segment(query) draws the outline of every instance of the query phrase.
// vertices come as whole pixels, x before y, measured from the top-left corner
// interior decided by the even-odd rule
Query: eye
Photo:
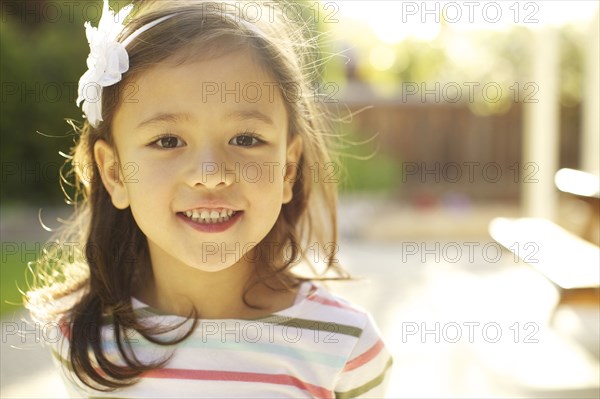
[[[151,144],[160,148],[167,149],[175,148],[183,146],[185,143],[179,138],[175,136],[171,135],[166,135],[164,136],[158,138],[158,139],[151,143]]]
[[[250,133],[243,133],[236,136],[229,141],[229,144],[245,147],[251,147],[260,144],[265,142],[259,138],[256,134]]]

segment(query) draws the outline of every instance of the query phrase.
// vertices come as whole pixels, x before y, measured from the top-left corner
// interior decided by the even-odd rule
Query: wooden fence
[[[483,116],[474,114],[466,104],[429,104],[386,101],[375,101],[371,98],[367,101],[344,101],[350,111],[357,111],[365,107],[371,107],[354,115],[351,123],[340,129],[351,129],[366,138],[378,134],[381,153],[392,156],[400,165],[402,172],[397,178],[399,197],[409,198],[421,195],[440,195],[455,193],[478,200],[518,201],[522,183],[535,184],[537,165],[522,161],[523,103],[514,103],[506,113]],[[578,167],[578,146],[580,126],[580,107],[561,107],[561,120],[560,167]]]

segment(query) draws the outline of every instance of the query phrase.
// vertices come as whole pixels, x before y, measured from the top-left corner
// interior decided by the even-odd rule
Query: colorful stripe
[[[196,339],[191,338],[180,345],[187,347],[203,349],[207,349],[239,351],[262,354],[272,354],[286,357],[302,361],[320,364],[330,367],[337,368],[341,367],[344,363],[344,357],[317,351],[301,349],[294,346],[271,343],[224,342],[216,340],[208,340],[205,342],[200,342]]]
[[[70,325],[64,318],[60,320],[59,325],[60,330],[62,335],[69,341],[70,341],[71,337],[71,332]]]
[[[273,316],[266,319],[261,319],[262,322],[274,324],[283,326],[292,327],[316,331],[320,331],[346,335],[359,338],[363,330],[358,327],[331,322],[314,320],[294,318],[281,316]]]
[[[199,349],[228,350],[235,352],[244,352],[262,354],[270,354],[288,357],[288,358],[303,361],[320,364],[334,368],[339,368],[343,366],[345,361],[345,357],[318,351],[303,349],[293,346],[281,344],[256,342],[230,342],[213,339],[204,340],[192,336],[178,345],[181,347]],[[137,348],[160,348],[160,347],[140,337],[139,341],[136,337],[129,337],[128,341],[138,341],[133,343],[134,350]],[[118,351],[115,341],[107,341],[102,344],[108,351]]]
[[[350,371],[355,369],[367,363],[378,355],[384,347],[383,341],[380,338],[371,348],[362,354],[348,362],[344,368],[344,371]]]
[[[314,385],[301,380],[293,376],[284,374],[269,374],[246,372],[241,372],[214,370],[199,370],[181,369],[163,368],[150,371],[144,374],[142,378],[154,378],[219,381],[254,382],[294,386],[308,392],[312,395],[319,398],[333,398],[333,393],[325,388]]]
[[[322,297],[322,296],[317,295],[313,295],[307,298],[307,299],[311,301],[319,303],[324,305],[329,306],[340,308],[346,310],[350,310],[350,311],[362,314],[363,313],[356,309],[341,302]]]
[[[366,393],[376,387],[380,385],[384,380],[388,369],[392,366],[393,362],[392,358],[390,357],[384,369],[378,376],[364,384],[358,387],[348,391],[341,392],[335,391],[335,399],[345,399],[354,398]]]
[[[358,327],[332,322],[316,320],[295,318],[286,316],[275,315],[272,315],[257,319],[249,320],[240,319],[241,322],[260,322],[272,324],[280,326],[293,327],[310,330],[328,332],[356,337],[361,337],[362,329]],[[137,318],[141,319],[158,316],[148,307],[134,309],[134,312]],[[108,317],[102,321],[107,324],[111,324],[112,317]],[[216,322],[222,322],[222,320],[213,320]],[[212,320],[205,320],[208,321],[214,321]]]

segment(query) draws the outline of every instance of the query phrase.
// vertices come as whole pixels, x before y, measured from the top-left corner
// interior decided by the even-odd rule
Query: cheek
[[[286,172],[286,161],[284,148],[278,148],[275,152],[274,156],[266,157],[259,161],[246,163],[242,169],[242,174],[246,181],[255,183],[262,186],[271,185],[273,190],[274,188],[282,186]]]
[[[175,171],[182,167],[176,162],[165,162],[160,159],[149,159],[139,156],[135,157],[130,157],[131,161],[123,163],[123,169],[128,168],[133,178],[129,183],[135,182],[139,186],[147,186],[172,180]]]
[[[169,169],[155,165],[137,162],[133,163],[129,167],[131,177],[125,181],[126,186],[130,197],[132,208],[143,208],[146,204],[155,203],[163,200],[172,184],[173,179],[173,175]]]
[[[281,163],[277,162],[272,163],[261,167],[252,167],[243,172],[243,181],[251,190],[261,196],[261,201],[266,202],[270,202],[279,200],[283,189],[285,168]]]

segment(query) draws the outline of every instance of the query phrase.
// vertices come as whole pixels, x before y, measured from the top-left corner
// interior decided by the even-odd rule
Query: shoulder
[[[334,390],[337,397],[383,397],[388,384],[390,372],[393,360],[385,344],[380,331],[373,317],[364,309],[339,296],[333,294],[325,288],[315,285],[316,289],[306,297],[307,306],[310,310],[312,317],[326,321],[330,331],[335,331],[335,335],[321,336],[322,342],[335,342],[335,354],[343,357],[344,361],[335,377]]]
[[[335,391],[336,397],[383,397],[386,391],[393,362],[391,355],[385,344],[381,333],[373,317],[364,309],[342,298],[331,293],[323,288],[318,288],[312,300],[322,305],[325,312],[330,314],[335,323],[339,323],[346,326],[356,326],[356,336],[347,347],[343,349],[345,359],[345,364],[337,376],[335,384]]]
[[[375,346],[376,350],[383,350],[383,343],[379,329],[369,312],[357,305],[331,292],[325,288],[315,283],[310,283],[311,287],[297,312],[289,316],[312,321],[321,334],[321,338],[328,342],[334,341],[341,345],[338,349],[341,356],[342,352],[348,358],[352,357],[356,352],[364,352]]]
[[[311,283],[313,287],[306,297],[306,301],[311,304],[311,310],[324,318],[329,318],[333,321],[339,322],[345,324],[354,326],[361,329],[368,327],[373,321],[371,317],[367,311],[359,306],[339,296],[332,293],[322,286]]]

